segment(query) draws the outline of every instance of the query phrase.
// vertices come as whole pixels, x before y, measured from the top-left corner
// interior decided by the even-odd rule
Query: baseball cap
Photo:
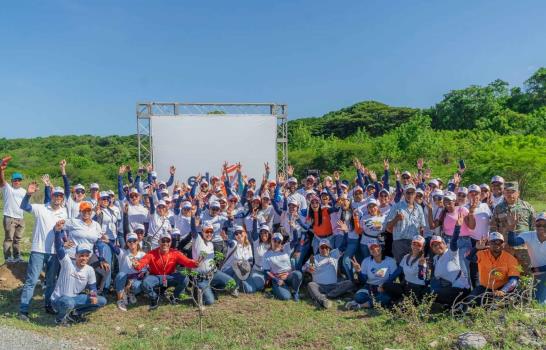
[[[409,184],[403,187],[405,188],[403,188],[404,192],[405,192],[409,190],[416,190],[415,186],[414,185],[410,183],[411,184]]]
[[[282,243],[283,238],[284,238],[282,234],[279,232],[275,232],[273,235],[272,239],[275,240],[281,241]]]
[[[434,234],[431,238],[429,245],[432,246],[432,244],[436,242],[439,243],[445,243],[444,239],[441,236],[435,235]]]
[[[340,187],[347,189],[348,187],[348,182],[347,184],[345,180],[343,180],[340,185]]]
[[[379,191],[380,195],[381,193],[385,193],[389,195],[391,193],[385,188],[384,188]]]
[[[260,232],[261,230],[265,230],[269,232],[270,232],[270,229],[268,225],[266,224],[262,224],[260,227]]]
[[[162,194],[169,194],[169,193],[168,189],[164,188],[166,189],[163,189],[159,192]]]
[[[287,182],[290,183],[297,183],[297,179],[295,177],[291,177],[289,178],[288,178]]]
[[[325,245],[329,247],[330,249],[331,247],[331,245],[330,240],[326,239],[321,239],[319,243],[319,247]]]
[[[294,198],[290,198],[288,202],[288,205],[294,205],[299,206],[299,202]]]
[[[101,191],[100,194],[100,198],[109,198],[110,196],[110,194],[106,191]]]
[[[439,197],[443,197],[444,193],[442,190],[436,189],[437,190],[432,191],[432,196],[434,197],[438,196]]]
[[[310,202],[314,200],[316,201],[320,201],[319,197],[315,194],[314,193],[310,196],[309,200]]]
[[[218,200],[219,204],[221,202],[227,203],[227,199],[225,197],[222,197],[218,198]]]
[[[172,198],[169,196],[165,196],[164,198],[163,196],[163,201],[168,202],[172,202]]]
[[[82,201],[79,205],[79,211],[92,210],[92,205],[91,203],[86,201]]]
[[[99,185],[97,183],[93,183],[91,184],[90,185],[90,189],[93,190],[93,189],[97,190],[99,189]]]
[[[452,201],[456,200],[456,196],[455,193],[454,193],[450,191],[446,191],[445,193],[444,191],[444,195],[443,198]]]
[[[127,241],[132,240],[138,240],[138,238],[137,234],[133,233],[129,233],[126,238]]]
[[[162,206],[166,206],[166,202],[163,200],[159,200],[157,204],[157,207]]]
[[[77,245],[76,250],[76,254],[87,253],[92,253],[92,247],[89,243],[85,243],[85,242]]]
[[[129,194],[140,194],[136,188],[131,188],[129,192]]]
[[[190,209],[192,208],[192,204],[188,201],[184,201],[182,204],[182,208],[186,209]]]
[[[315,179],[314,176],[310,175],[306,177],[306,181],[313,181],[314,183]]]
[[[144,233],[145,228],[143,224],[138,223],[134,223],[136,224],[133,224],[133,232],[140,230],[142,230]]]
[[[160,234],[158,240],[161,241],[162,239],[167,238],[170,240],[172,239],[170,234],[168,232],[164,232]]]
[[[219,209],[220,207],[220,203],[218,201],[214,201],[210,203],[210,208],[217,208]]]
[[[519,190],[519,186],[517,182],[506,182],[504,188],[506,190],[518,191]]]
[[[432,179],[427,183],[430,185],[436,185],[434,186],[439,187],[439,183],[437,179]]]
[[[492,177],[491,182],[492,183],[498,182],[499,183],[504,184],[505,180],[500,176],[497,175]]]
[[[243,231],[243,227],[240,225],[235,225],[233,226],[233,230],[234,232],[239,231]]]
[[[78,185],[74,186],[74,190],[85,190],[85,187],[81,184],[76,184]]]
[[[542,213],[538,213],[535,219],[535,221],[544,220],[546,220],[546,213],[544,212],[540,212]]]
[[[239,200],[239,196],[235,194],[231,193],[233,194],[231,194],[228,196],[228,200],[236,199],[237,201]]]
[[[257,201],[261,202],[261,197],[257,195],[255,195],[254,197],[253,195],[252,201]]]
[[[207,221],[208,222],[203,223],[202,227],[202,231],[204,231],[208,229],[213,230],[214,230],[214,228],[211,222]]]
[[[378,246],[381,247],[380,243],[378,242],[380,241],[374,240],[370,241],[367,245],[369,249],[370,248],[374,246]]]
[[[413,235],[412,242],[418,242],[422,244],[423,246],[425,242],[425,238],[423,236],[419,235],[415,235],[414,237]]]
[[[491,241],[496,240],[500,240],[504,242],[504,238],[502,234],[498,232],[491,232],[490,234],[489,232],[489,236],[488,240]]]
[[[401,176],[407,176],[411,177],[411,173],[409,171],[405,171],[403,172],[402,172]]]
[[[11,180],[23,180],[24,178],[22,174],[18,172],[14,172],[11,177]]]
[[[481,191],[480,186],[476,185],[477,184],[473,184],[468,187],[468,192],[476,192],[480,193]]]
[[[166,186],[166,183],[164,181],[160,181],[158,184],[158,186]]]
[[[208,181],[207,180],[203,178],[200,183],[200,187],[202,185],[209,185]]]
[[[247,190],[247,194],[250,193],[255,193],[255,189],[251,187],[248,187]]]
[[[53,191],[53,195],[60,194],[64,195],[64,191],[62,187],[54,187]]]
[[[363,192],[363,191],[362,187],[358,186],[355,186],[353,189],[353,193],[356,193],[358,191]]]
[[[468,193],[468,189],[465,187],[459,187],[457,191],[457,193],[464,193],[466,196]]]
[[[107,190],[109,191],[105,191],[107,192],[109,196],[115,196],[115,193],[111,190]]]
[[[424,191],[420,188],[417,188],[416,190],[416,194],[419,194],[424,195]]]
[[[372,198],[368,200],[366,204],[368,206],[373,205],[377,205],[375,206],[379,205],[378,201],[376,199]]]
[[[369,188],[375,189],[375,185],[370,183],[370,185],[369,183],[366,187],[366,190],[371,189]]]
[[[264,191],[262,195],[261,196],[262,200],[264,198],[266,198],[270,199],[271,197],[268,191]]]
[[[488,185],[484,183],[480,185],[480,189],[484,189],[488,191],[490,190],[490,189],[489,185]]]

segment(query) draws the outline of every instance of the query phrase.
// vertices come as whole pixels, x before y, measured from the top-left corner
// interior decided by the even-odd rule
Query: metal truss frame
[[[190,115],[231,114],[247,114],[272,115],[276,117],[277,123],[277,136],[276,140],[277,148],[277,173],[286,175],[288,163],[288,117],[286,104],[268,103],[192,103],[170,102],[145,102],[136,104],[137,139],[138,143],[138,162],[141,167],[149,163],[153,163],[153,142],[151,130],[152,126],[150,121],[152,116],[177,116]]]

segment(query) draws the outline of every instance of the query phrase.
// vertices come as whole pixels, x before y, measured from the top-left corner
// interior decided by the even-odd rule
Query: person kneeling
[[[479,286],[473,289],[469,296],[474,302],[481,303],[481,297],[487,292],[491,292],[496,297],[503,297],[514,291],[518,284],[520,273],[520,267],[516,258],[512,255],[504,250],[504,239],[501,233],[495,232],[489,233],[489,244],[487,247],[485,240],[478,241],[475,248],[471,252],[467,259],[478,264],[479,278]]]
[[[307,288],[312,299],[319,303],[322,307],[327,308],[333,306],[329,298],[333,299],[353,290],[354,286],[353,282],[350,280],[337,281],[337,274],[339,259],[341,255],[338,249],[331,250],[331,244],[329,239],[324,239],[319,242],[319,255],[312,256],[308,262],[304,265],[304,271],[310,272],[313,277],[313,281],[308,283]]]
[[[150,300],[149,311],[157,309],[159,296],[156,289],[159,285],[164,288],[175,287],[173,295],[170,301],[173,305],[179,302],[179,297],[189,283],[189,278],[176,271],[177,264],[189,268],[196,268],[199,264],[201,257],[197,260],[190,259],[180,252],[171,248],[171,238],[170,234],[165,232],[159,236],[159,247],[150,251],[139,261],[133,260],[133,266],[136,271],[141,271],[144,267],[148,266],[149,275],[145,277],[142,286]]]
[[[384,306],[389,305],[390,298],[383,288],[383,283],[388,283],[396,278],[395,272],[397,269],[396,261],[390,257],[383,258],[381,245],[376,241],[368,243],[368,248],[371,255],[363,260],[361,265],[352,257],[353,270],[358,273],[358,278],[360,283],[364,284],[364,288],[358,290],[354,297],[354,300],[347,303],[345,307],[348,309],[357,310],[363,308],[372,308],[374,299],[379,302]]]
[[[62,238],[63,234],[64,220],[61,220],[56,223],[54,230],[55,236],[55,248],[61,267],[54,291],[51,297],[52,305],[56,312],[56,317],[55,322],[59,325],[66,326],[76,322],[85,321],[85,315],[90,312],[94,311],[106,304],[106,299],[101,296],[97,296],[97,292],[95,272],[92,267],[88,265],[89,258],[92,253],[93,247],[87,243],[80,243],[76,248],[75,261],[73,261],[65,251]],[[88,294],[81,294],[87,287],[91,292]]]
[[[299,291],[302,281],[302,272],[292,269],[289,255],[282,245],[283,235],[279,232],[275,232],[272,238],[271,248],[264,256],[263,266],[264,276],[272,280],[272,290],[273,294],[277,299],[284,300],[289,300],[292,296],[289,288],[291,287],[294,291],[293,296],[294,301],[299,301]]]

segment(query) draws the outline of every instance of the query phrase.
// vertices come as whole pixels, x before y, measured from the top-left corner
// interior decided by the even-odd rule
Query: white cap
[[[162,181],[161,180],[158,184],[158,186],[166,186],[166,183]]]
[[[163,201],[168,202],[172,202],[172,198],[169,196],[165,196],[164,198],[163,196]]]
[[[403,188],[404,192],[405,192],[412,189],[415,190],[416,190],[416,186],[415,188],[414,184],[411,183],[409,184],[403,187],[405,188]]]
[[[457,193],[464,193],[466,196],[468,193],[468,189],[465,187],[459,187],[457,191]]]
[[[544,220],[546,220],[546,213],[544,212],[540,212],[542,213],[538,213],[535,219],[535,221]]]
[[[431,193],[434,198],[436,196],[443,197],[444,193],[442,190],[437,189],[433,191],[431,192],[433,193]]]
[[[53,188],[53,192],[51,192],[55,195],[56,194],[63,194],[64,196],[64,191],[62,187],[58,187],[58,186]]]
[[[297,183],[297,179],[295,177],[291,177],[289,178],[288,178],[287,182],[290,183]]]
[[[220,208],[220,203],[218,201],[214,201],[209,204],[210,208]]]
[[[89,243],[85,243],[85,242],[77,245],[76,250],[76,254],[85,253],[85,252],[92,253],[92,247]]]
[[[496,175],[497,176],[493,176],[491,180],[491,183],[498,182],[502,184],[504,184],[505,180],[500,176]]]
[[[217,198],[218,202],[222,202],[227,203],[227,199],[226,198],[222,196],[223,197],[219,197],[218,200]]]
[[[480,185],[480,189],[486,189],[488,192],[490,189],[490,188],[488,184],[483,183],[483,184]]]
[[[200,181],[200,184],[198,185],[205,185],[203,184],[209,185],[208,181],[204,178]]]
[[[97,183],[94,183],[90,184],[90,189],[94,189],[98,190],[99,189],[99,185]]]
[[[214,228],[211,222],[210,221],[208,221],[204,223],[203,224],[201,228],[203,232],[204,231],[207,229],[211,229],[214,230]]]
[[[407,175],[407,176],[411,177],[411,173],[409,171],[406,171],[402,172],[401,176]]]
[[[299,202],[294,198],[290,198],[288,201],[288,205],[292,205],[290,204],[294,205],[299,206]]]
[[[431,238],[429,245],[432,246],[433,243],[437,242],[441,243],[445,243],[444,239],[440,236],[436,235],[433,235]]]
[[[430,185],[436,185],[434,186],[439,187],[439,183],[437,179],[432,179],[427,183]]]
[[[78,185],[74,186],[74,190],[80,190],[78,189],[85,190],[85,187],[81,184],[76,184]]]
[[[157,207],[162,206],[166,206],[166,202],[163,200],[159,200],[157,204]]]
[[[481,191],[480,186],[476,185],[477,184],[473,184],[468,187],[468,192],[476,192],[480,193]]]
[[[243,231],[243,227],[240,225],[235,225],[233,226],[233,230],[234,232],[239,231]]]
[[[134,233],[129,233],[126,238],[127,241],[132,240],[130,239],[138,240],[138,236]]]
[[[270,232],[270,227],[266,224],[262,224],[259,229],[261,230],[259,231],[263,230],[267,230],[266,231]]]
[[[443,198],[452,201],[456,200],[456,196],[455,193],[454,193],[450,191],[445,191],[444,194]]]
[[[416,190],[416,194],[419,193],[423,195],[424,195],[424,191],[420,188],[417,188]]]
[[[184,201],[181,206],[183,207],[181,208],[190,209],[192,208],[192,204],[188,201]]]
[[[105,191],[107,192],[109,196],[115,196],[115,193],[111,190],[107,190],[109,191]]]
[[[346,183],[342,182],[340,183],[340,187],[347,189],[348,187],[348,185]]]
[[[373,198],[369,198],[371,199],[367,200],[366,206],[374,205],[378,206],[379,204],[377,200]]]
[[[171,240],[172,239],[170,234],[168,232],[164,232],[160,234],[158,240],[161,241],[162,239],[167,238]]]
[[[109,198],[110,196],[108,192],[106,191],[101,191],[99,195],[100,195],[100,198]]]
[[[282,243],[283,238],[284,238],[282,234],[279,232],[275,232],[272,237],[272,239],[280,240]]]
[[[330,249],[331,247],[331,245],[330,240],[326,239],[321,239],[319,242],[319,247],[325,245],[329,247]]]
[[[132,225],[133,227],[133,232],[138,231],[136,230],[140,230],[144,231],[145,229],[144,225],[140,223],[136,223]]]
[[[140,194],[136,188],[131,188],[129,192],[129,194]]]
[[[261,202],[261,197],[259,195],[255,195],[254,197],[253,195],[252,201],[257,201]]]
[[[362,187],[358,186],[355,186],[353,189],[353,193],[357,192],[358,191],[364,192],[363,191]]]
[[[422,244],[423,246],[425,242],[425,238],[423,236],[419,235],[415,235],[414,237],[413,235],[412,242],[418,242]]]
[[[491,241],[496,240],[500,240],[504,242],[504,238],[502,234],[498,232],[491,232],[490,234],[489,232],[489,236],[488,240]]]

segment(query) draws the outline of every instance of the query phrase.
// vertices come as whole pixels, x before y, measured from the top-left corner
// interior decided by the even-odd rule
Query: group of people
[[[328,308],[336,298],[351,294],[352,300],[345,305],[347,309],[373,308],[378,303],[387,308],[411,294],[417,303],[426,295],[432,295],[438,305],[447,308],[466,298],[478,306],[485,292],[499,298],[516,291],[522,274],[532,275],[535,283],[534,296],[539,303],[546,304],[546,214],[536,214],[530,204],[519,198],[518,184],[494,175],[489,183],[463,185],[464,169],[460,166],[449,181],[431,177],[431,169],[423,169],[423,160],[418,160],[416,173],[394,171],[396,185],[391,187],[389,162],[385,160],[382,178],[355,159],[356,176],[353,181],[341,180],[338,171],[321,179],[310,174],[301,182],[294,177],[293,167],[272,179],[268,163],[261,181],[244,176],[239,164],[235,177],[230,177],[225,163],[222,174],[208,178],[197,175],[193,184],[175,182],[176,169],[171,166],[169,179],[161,182],[151,164],[134,174],[128,166],[119,167],[117,192],[101,189],[98,183],[71,186],[64,159],[59,163],[64,186],[54,186],[47,175],[43,175],[44,201],[38,204],[32,197],[38,190],[38,184],[32,181],[25,190],[22,185],[23,175],[13,171],[10,183],[6,178],[7,161],[0,165],[0,181],[4,202],[4,257],[8,264],[21,262],[20,242],[24,228],[23,211],[31,213],[35,219],[30,256],[19,308],[19,317],[28,321],[30,304],[41,273],[45,269],[44,310],[54,315],[57,324],[66,325],[84,320],[86,314],[106,304],[109,293],[115,294],[117,308],[123,312],[142,294],[148,298],[150,311],[156,309],[161,298],[177,305],[183,292],[206,305],[212,305],[220,294],[256,293],[269,288],[276,299],[299,301],[301,288],[305,280],[308,297],[321,307]]]

